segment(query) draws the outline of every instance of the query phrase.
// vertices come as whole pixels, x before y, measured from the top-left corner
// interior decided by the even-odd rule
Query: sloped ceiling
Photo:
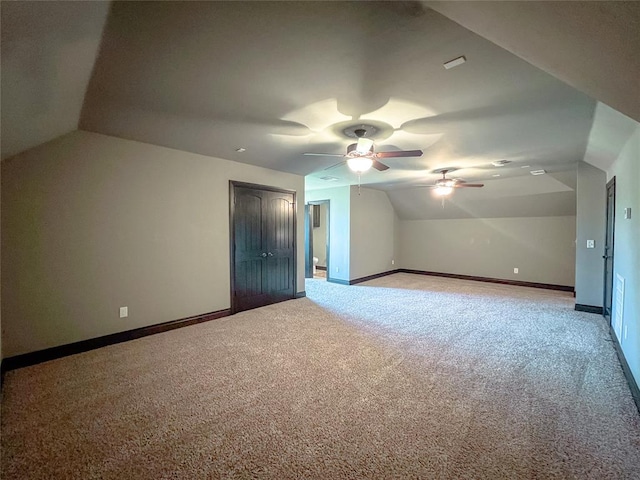
[[[491,178],[489,166],[492,160],[508,160],[513,163],[500,171],[504,177],[527,174],[520,167],[526,164],[553,172],[572,169],[584,154],[595,102],[589,97],[417,2],[123,2],[114,4],[86,99],[80,125],[83,129],[310,176],[307,188],[354,184],[358,179],[344,164],[328,171],[338,181],[330,185],[320,178],[341,158],[304,156],[304,152],[342,154],[351,141],[342,129],[363,123],[374,125],[379,131],[373,136],[378,150],[421,149],[425,152],[421,158],[389,159],[387,172],[370,171],[361,178],[363,184],[383,189],[436,179],[431,170],[442,167],[457,167],[466,180]],[[468,63],[448,71],[442,63],[464,54]]]
[[[574,170],[552,174],[537,176],[531,175],[485,181],[485,187],[481,189],[457,189],[455,194],[445,199],[436,196],[430,189],[423,187],[412,187],[400,189],[391,188],[386,192],[399,217],[404,220],[470,218],[522,217],[565,216],[576,215],[576,175]]]
[[[368,171],[361,182],[383,190],[399,183],[406,185],[437,178],[431,170],[454,165],[466,180],[492,178],[489,166],[494,159],[509,159],[513,164],[500,170],[503,177],[523,175],[522,165],[556,171],[572,169],[584,153],[595,101],[418,2],[123,2],[114,4],[86,98],[80,126],[84,129],[310,176],[308,188],[353,184],[358,180],[344,165],[328,171],[339,180],[332,184],[320,179],[340,158],[303,156],[305,152],[341,154],[352,141],[342,133],[345,127],[369,122],[380,129],[374,137],[379,151],[422,148],[426,154],[420,158],[388,159],[388,172]],[[468,63],[448,71],[442,63],[464,54]]]
[[[525,1],[426,1],[425,4],[470,30],[593,97],[640,122],[640,57],[637,50],[640,43],[640,1],[563,1],[547,2]]]
[[[414,186],[435,181],[434,168],[456,167],[455,176],[486,183],[484,190],[458,191],[461,215],[482,215],[495,206],[496,215],[506,215],[504,195],[517,184],[528,195],[511,195],[515,205],[550,199],[543,211],[562,214],[570,209],[572,188],[565,176],[575,176],[575,164],[584,157],[596,103],[585,91],[613,105],[617,101],[631,105],[634,88],[626,74],[638,66],[633,41],[638,33],[636,7],[590,7],[574,1],[558,7],[557,2],[515,2],[520,5],[500,6],[501,2],[453,2],[458,6],[433,5],[441,14],[419,2],[127,2],[113,3],[106,25],[107,2],[2,2],[2,152],[3,158],[79,127],[87,130],[306,175],[309,189],[357,183],[357,177],[344,166],[328,169],[341,158],[303,156],[305,152],[343,153],[352,140],[343,134],[343,128],[366,122],[379,128],[374,138],[378,151],[420,148],[426,152],[422,158],[388,159],[389,171],[371,171],[362,177],[363,184],[388,191],[393,202],[409,219],[418,209],[411,196],[426,190]],[[621,79],[604,81],[601,71],[611,69],[610,49],[615,49],[613,60],[628,59]],[[442,63],[463,54],[468,62],[454,69],[444,70]],[[555,14],[571,19],[547,32],[546,22]],[[552,174],[545,180],[533,180],[528,171],[542,167]],[[510,26],[495,25],[483,9],[510,22]],[[491,160],[511,160],[509,165],[496,170]],[[518,16],[518,7],[530,13],[525,26]],[[486,210],[472,209],[486,201]],[[583,57],[574,58],[578,46]],[[461,204],[467,196],[470,208]],[[626,11],[632,20],[619,14]]]
[[[599,102],[597,105],[587,147],[584,158],[584,161],[605,171],[609,169],[622,150],[633,133],[638,127],[639,123],[606,105]]]
[[[80,2],[55,2],[3,1],[0,7],[1,15],[1,72],[2,76],[1,151],[3,159],[77,129],[85,93],[98,50],[110,3],[102,1]]]

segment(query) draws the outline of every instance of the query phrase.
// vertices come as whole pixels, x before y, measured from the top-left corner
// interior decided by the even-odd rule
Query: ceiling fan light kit
[[[377,130],[376,126],[359,124],[344,129],[343,132],[347,137],[355,137],[359,140],[355,143],[348,145],[346,154],[336,154],[304,153],[304,155],[321,156],[337,156],[346,158],[346,164],[351,170],[359,175],[367,171],[372,167],[379,171],[384,171],[390,168],[378,160],[382,158],[419,157],[423,154],[422,150],[379,152],[374,152],[374,143],[370,136],[375,134]],[[330,169],[345,163],[344,161],[325,169]]]
[[[434,190],[434,193],[439,196],[445,196],[450,194],[454,191],[452,186],[440,185],[441,186],[437,186]]]
[[[371,158],[363,156],[355,156],[357,157],[348,158],[347,164],[350,169],[356,173],[360,174],[365,172],[369,170],[373,164],[373,160]]]
[[[437,173],[442,174],[442,178],[437,180],[434,185],[430,187],[434,189],[433,191],[436,196],[444,197],[452,193],[454,188],[473,187],[483,187],[485,184],[473,184],[462,181],[464,180],[447,178],[446,174],[457,169],[453,168],[442,168],[434,171],[433,173]]]
[[[491,162],[493,166],[498,167],[502,167],[512,162],[508,160],[498,160],[496,161]]]

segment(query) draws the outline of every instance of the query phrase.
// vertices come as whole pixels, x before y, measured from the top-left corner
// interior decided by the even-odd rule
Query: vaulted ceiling
[[[410,2],[116,2],[110,6],[105,2],[2,2],[2,154],[4,158],[77,128],[305,175],[309,189],[356,183],[357,178],[343,165],[330,168],[341,158],[304,156],[305,152],[341,154],[352,141],[342,130],[360,124],[374,125],[377,151],[422,148],[423,157],[384,160],[391,168],[385,172],[371,171],[362,177],[363,184],[389,191],[390,199],[408,215],[419,185],[435,181],[434,168],[451,167],[459,169],[454,176],[487,183],[479,198],[498,208],[508,191],[517,192],[524,203],[544,194],[570,200],[574,186],[567,175],[585,155],[597,98],[639,119],[637,79],[640,71],[633,41],[638,38],[639,7],[626,2],[567,2],[567,6],[538,2]],[[447,71],[442,63],[464,54],[467,62]],[[624,61],[621,75],[603,75],[617,61]],[[543,168],[551,174],[543,180],[529,176],[529,170]],[[497,169],[490,162],[505,159],[512,163]]]
[[[109,8],[109,2],[94,1],[88,2],[55,2],[3,1],[0,5],[1,27],[0,31],[1,91],[1,145],[2,159],[6,158],[77,129],[86,91],[99,48]]]

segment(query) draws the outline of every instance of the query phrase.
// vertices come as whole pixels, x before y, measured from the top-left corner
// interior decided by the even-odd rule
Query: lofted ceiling
[[[640,58],[637,54],[637,49],[640,44],[640,1],[495,1],[491,2],[463,1],[426,1],[425,4],[465,27],[502,47],[580,90],[640,122]]]
[[[341,160],[334,157],[304,156],[304,152],[341,154],[353,140],[344,135],[343,128],[363,123],[377,127],[376,150],[421,149],[426,153],[420,158],[387,159],[388,172],[370,171],[360,179],[366,185],[386,189],[399,184],[410,185],[438,177],[429,172],[440,167],[456,167],[466,180],[491,178],[490,162],[498,159],[513,162],[499,172],[506,177],[527,174],[520,167],[527,164],[553,172],[572,169],[585,152],[595,101],[418,2],[160,2],[124,2],[114,4],[87,94],[80,125],[83,129],[310,176],[306,181],[309,189],[355,183],[358,178],[343,165],[325,170]],[[447,71],[442,63],[464,54],[467,63]]]
[[[432,170],[445,167],[458,169],[451,176],[486,183],[484,189],[458,189],[445,215],[434,210],[429,215],[478,216],[491,209],[507,217],[515,205],[535,202],[563,215],[575,199],[575,166],[584,156],[597,102],[564,81],[603,100],[620,101],[620,86],[612,80],[598,89],[599,77],[556,60],[555,51],[573,52],[581,39],[595,29],[607,49],[624,43],[615,58],[624,58],[634,49],[623,42],[638,31],[633,21],[613,16],[614,7],[601,8],[605,19],[596,30],[592,19],[568,22],[564,36],[554,32],[542,35],[544,15],[569,15],[572,8],[531,1],[539,6],[499,7],[500,2],[481,2],[511,23],[498,26],[476,2],[456,2],[458,7],[426,2],[145,2],[113,2],[107,19],[107,2],[2,2],[2,153],[4,158],[77,128],[305,175],[309,190],[357,183],[358,179],[337,157],[305,156],[304,152],[342,154],[353,140],[342,133],[345,128],[363,124],[376,126],[376,151],[423,149],[423,157],[383,160],[391,168],[385,172],[369,171],[361,179],[363,185],[388,191],[392,202],[408,219],[428,210],[422,185],[433,183],[438,177]],[[518,8],[533,9],[531,25],[522,26],[514,20]],[[467,62],[447,71],[442,63],[464,54]],[[550,175],[533,178],[528,171],[544,168]],[[505,167],[493,167],[494,160],[510,161]],[[632,27],[616,31],[616,20]],[[524,49],[530,37],[536,49]],[[583,83],[571,81],[582,74]]]
[[[79,2],[52,2],[4,1],[0,4],[1,22],[0,36],[2,89],[1,96],[1,143],[2,159],[6,158],[77,129],[86,90],[96,58],[109,8],[109,2],[103,1]]]

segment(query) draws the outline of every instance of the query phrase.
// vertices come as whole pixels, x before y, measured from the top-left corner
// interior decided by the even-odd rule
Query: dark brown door
[[[611,322],[613,279],[614,234],[615,216],[615,177],[607,184],[606,215],[606,224],[604,253],[603,257],[604,261],[604,285],[603,314],[610,324]]]
[[[295,193],[275,190],[260,186],[231,182],[231,248],[232,260],[231,265],[232,311],[236,312],[254,308],[289,299],[294,298],[296,269],[295,262]]]

